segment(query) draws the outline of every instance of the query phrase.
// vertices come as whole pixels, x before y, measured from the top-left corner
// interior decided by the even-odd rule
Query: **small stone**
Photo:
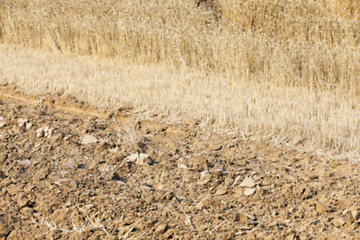
[[[262,183],[263,186],[267,186],[271,185],[271,183],[269,179],[264,179]]]
[[[34,179],[41,180],[45,179],[49,174],[49,170],[47,168],[43,168],[34,173],[34,176],[33,174]]]
[[[344,225],[345,225],[346,222],[345,222],[343,218],[339,217],[335,217],[333,221],[333,224],[334,222],[335,226],[340,227]]]
[[[285,196],[287,196],[293,192],[293,185],[291,184],[285,184],[281,186],[281,188],[280,192]]]
[[[358,220],[360,216],[358,209],[356,207],[352,206],[352,208],[351,206],[349,210],[351,213],[352,217],[356,220]]]
[[[4,127],[5,125],[6,127],[6,123],[4,121],[0,121],[0,128]]]
[[[20,127],[25,126],[25,125],[28,120],[27,119],[23,119],[21,118],[17,120],[19,128]]]
[[[225,195],[228,191],[227,192],[227,187],[223,185],[221,186],[217,189],[217,190],[215,194],[220,196],[221,195]]]
[[[26,198],[22,198],[22,199],[18,201],[18,204],[19,208],[22,208],[30,205],[32,203]]]
[[[28,207],[23,207],[22,209],[21,207],[20,213],[28,218],[31,218],[33,214],[34,210],[32,208]]]
[[[175,195],[171,190],[169,193],[168,191],[165,195],[165,199],[167,200],[170,200],[174,198],[175,196]]]
[[[20,160],[18,161],[19,165],[23,166],[24,167],[30,167],[31,165],[31,161],[28,159],[24,160]]]
[[[242,187],[246,187],[251,188],[255,186],[256,184],[254,180],[250,178],[246,177],[241,183],[240,186]]]
[[[188,169],[188,167],[183,159],[180,159],[177,164],[179,169]]]
[[[168,229],[168,225],[166,224],[159,224],[161,225],[157,226],[156,231],[157,234],[164,234]]]
[[[212,180],[212,175],[208,172],[210,171],[205,171],[203,172],[200,173],[201,178],[200,176],[200,181],[197,183],[200,185],[204,185],[208,183]]]
[[[128,162],[135,162],[137,164],[152,164],[152,160],[149,156],[148,154],[140,153],[135,153],[125,158],[125,161]]]
[[[50,138],[52,134],[53,129],[47,126],[43,127],[42,127],[36,130],[36,134],[38,138],[41,137],[45,137]]]
[[[243,214],[248,218],[252,220],[255,220],[256,218],[254,215],[250,214],[244,212]]]
[[[214,169],[213,171],[212,169],[212,174],[213,174],[217,177],[219,177],[223,175],[224,175],[224,173],[223,169]]]
[[[95,137],[91,135],[87,134],[83,135],[81,138],[82,144],[88,144],[97,143],[98,141],[99,140]]]
[[[353,203],[348,197],[349,196],[344,195],[340,193],[338,195],[337,193],[337,198],[339,206],[346,208],[347,208],[351,207]]]
[[[201,232],[205,232],[208,228],[209,227],[208,224],[204,224],[199,226],[198,225],[197,230]]]
[[[75,179],[70,179],[70,188],[72,189],[76,189],[78,185],[78,181],[74,180]]]
[[[255,190],[255,189],[250,188],[246,188],[243,193],[244,193],[245,196],[249,196],[253,194],[254,194]]]
[[[315,210],[317,214],[322,214],[327,212],[325,207],[320,203],[316,203],[316,205]]]

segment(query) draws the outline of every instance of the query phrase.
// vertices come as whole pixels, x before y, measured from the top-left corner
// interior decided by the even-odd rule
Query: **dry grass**
[[[357,106],[360,87],[359,83],[360,69],[360,1],[268,0],[231,0],[215,1],[213,6],[196,8],[195,1],[155,0],[142,1],[108,0],[88,1],[40,0],[36,1],[4,0],[0,2],[0,41],[3,45],[0,58],[1,83],[12,82],[32,92],[62,92],[77,96],[98,106],[117,107],[127,103],[165,113],[174,121],[188,116],[201,119],[209,125],[220,126],[238,130],[244,134],[311,151],[320,150],[327,153],[353,156],[358,151],[360,141],[357,135],[360,127],[358,122],[359,110]],[[7,46],[39,49],[54,52],[54,54],[40,52],[15,50]]]

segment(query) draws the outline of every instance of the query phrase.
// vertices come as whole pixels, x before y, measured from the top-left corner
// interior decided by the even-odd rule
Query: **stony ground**
[[[0,239],[360,239],[359,165],[351,160],[334,160],[276,148],[263,144],[240,140],[234,135],[222,136],[212,132],[202,130],[196,122],[189,122],[179,125],[159,124],[155,115],[147,121],[141,121],[124,109],[106,117],[99,116],[62,104],[57,100],[37,103],[31,98],[26,102],[0,95]]]

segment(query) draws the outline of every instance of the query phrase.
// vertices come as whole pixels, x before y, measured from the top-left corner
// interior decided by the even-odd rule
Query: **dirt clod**
[[[10,231],[10,229],[6,222],[2,220],[0,220],[0,237],[4,237],[8,235]]]

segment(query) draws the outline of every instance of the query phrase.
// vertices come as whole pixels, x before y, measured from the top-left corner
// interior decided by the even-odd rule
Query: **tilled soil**
[[[350,160],[333,160],[289,150],[275,148],[265,144],[242,140],[234,135],[222,135],[202,130],[196,121],[177,125],[161,124],[154,120],[138,121],[135,117],[123,110],[104,118],[73,111],[71,107],[60,109],[44,103],[35,104],[1,96],[0,104],[0,239],[356,239],[360,238],[359,166]]]

